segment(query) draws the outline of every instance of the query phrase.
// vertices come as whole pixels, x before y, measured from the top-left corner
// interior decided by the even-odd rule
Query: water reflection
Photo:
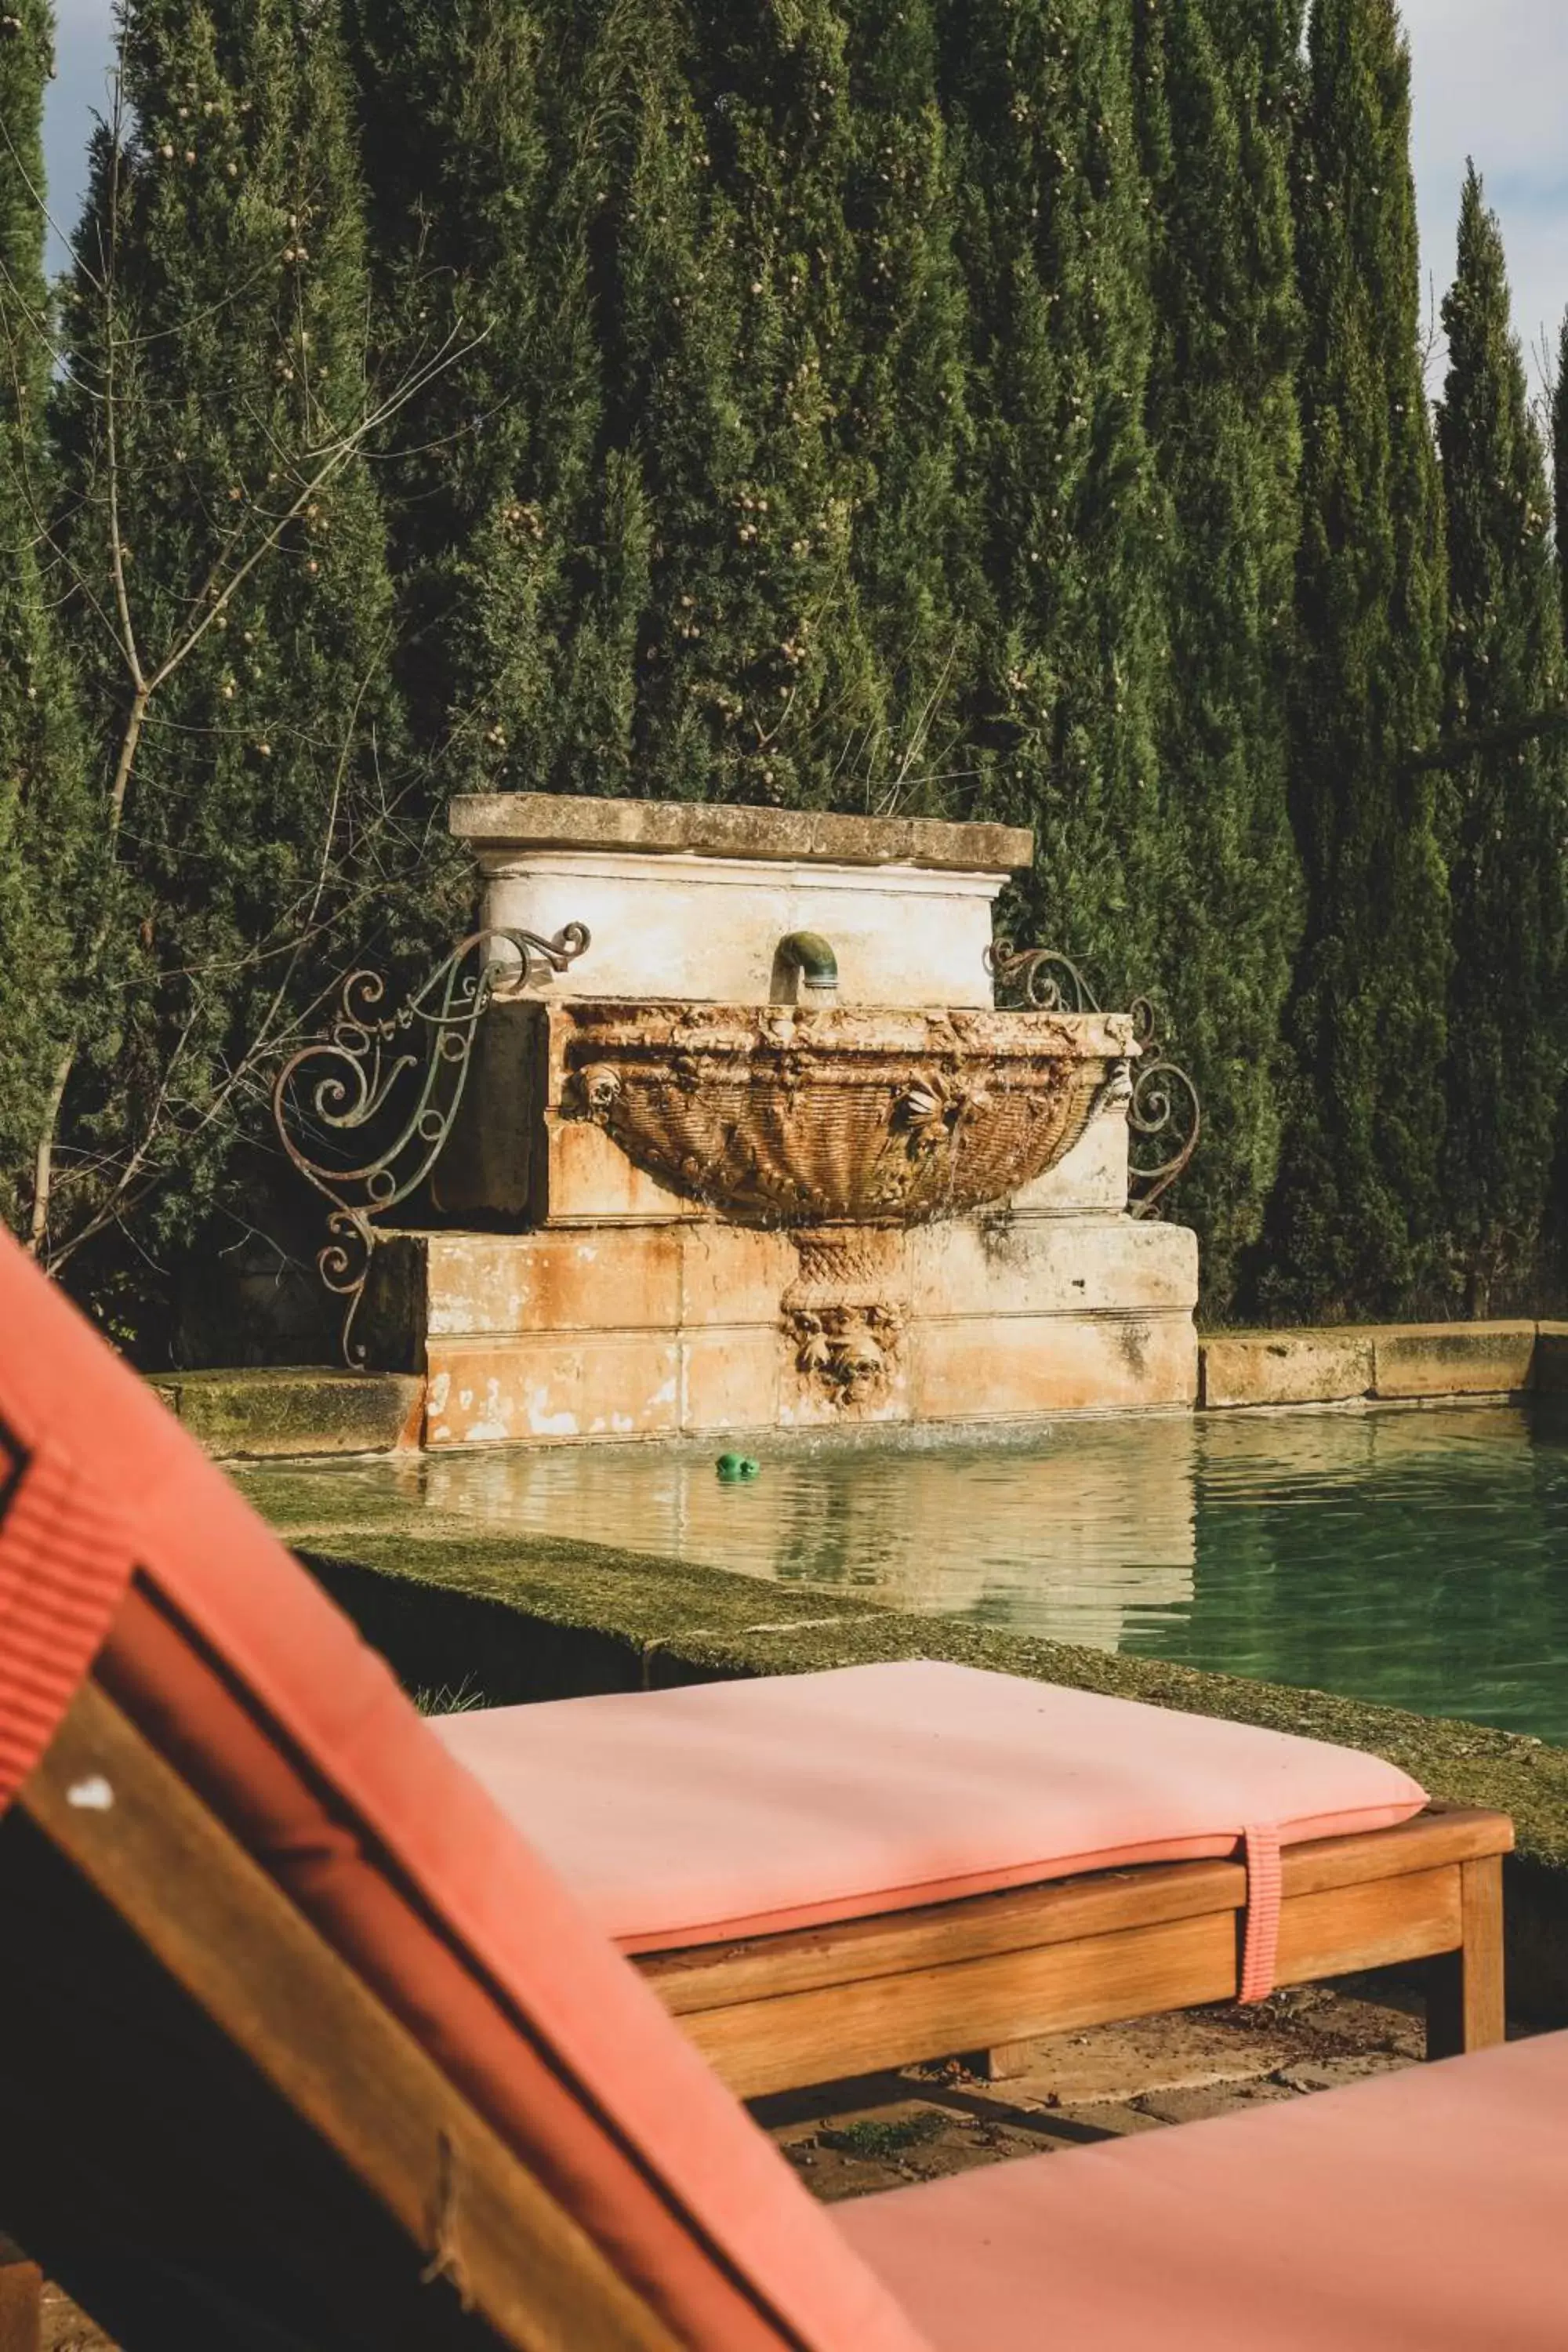
[[[1552,1738],[1568,1738],[1568,1421],[1554,1404],[1530,1412],[1508,1408],[1361,1414],[1275,1419],[1268,1428],[1230,1418],[1200,1423],[1197,1590],[1183,1619],[1131,1632],[1127,1646],[1152,1654],[1491,1722]]]
[[[773,1454],[754,1483],[721,1486],[707,1457],[517,1454],[430,1463],[426,1491],[430,1506],[504,1525],[635,1547],[802,1586],[862,1589],[896,1605],[1029,1627],[1065,1640],[1115,1648],[1133,1607],[1168,1608],[1191,1601],[1195,1555],[1193,1433],[1186,1419],[1076,1426],[1064,1443],[1049,1437],[1032,1453],[907,1451]]]
[[[800,1588],[855,1589],[903,1607],[1488,1720],[1568,1739],[1568,1420],[1561,1410],[1489,1409],[1158,1417],[1060,1423],[1021,1447],[770,1453],[755,1483],[721,1486],[709,1457],[638,1449],[495,1452],[394,1463],[265,1466],[243,1482],[280,1528],[342,1532],[429,1513],[487,1528],[547,1532],[731,1569]]]

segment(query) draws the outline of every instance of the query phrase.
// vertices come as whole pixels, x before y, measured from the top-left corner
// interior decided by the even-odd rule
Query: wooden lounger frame
[[[738,1943],[640,1956],[637,1964],[729,2086],[743,2098],[961,2051],[985,2051],[994,2076],[1021,2071],[1028,2038],[1237,1998],[1247,1880],[1241,1863],[1211,1861],[1121,1870]],[[1456,2054],[1504,2038],[1501,1855],[1512,1847],[1512,1824],[1499,1813],[1434,1807],[1398,1828],[1286,1848],[1277,1979],[1282,1987],[1398,1964],[1425,1963],[1428,2057]]]
[[[162,2104],[183,2074],[211,2061],[195,2028],[208,2021],[259,2079],[257,2112],[234,2119],[223,2140],[222,2200],[258,2237],[258,2260],[284,2242],[296,2272],[353,2319],[332,2342],[397,2344],[407,2352],[475,2352],[500,2345],[537,2352],[679,2352],[676,2338],[415,2041],[110,1699],[87,1683],[16,1802],[22,1831],[35,1830],[133,1936],[182,1999],[184,2017],[95,2019],[64,1998],[57,2036],[35,2018],[13,2048],[0,2031],[0,2108],[30,2114],[36,2160],[62,2036],[100,2034],[84,2073],[90,2084],[113,2037],[152,2042],[151,2053],[124,2049],[145,2114],[123,2163],[97,2146],[98,2117],[68,2109],[58,2117],[60,2171],[88,2166],[76,2219],[84,2237],[100,2222],[100,2192],[120,2201],[120,2229],[190,2242],[186,2203],[213,2174],[210,2143],[163,2125]],[[301,2184],[267,2140],[266,2098],[320,2148],[326,2161]],[[374,2232],[390,2221],[408,2252],[395,2282]],[[41,2240],[36,2249],[70,2288],[70,2272]],[[30,2167],[15,2172],[10,2193],[29,2197]],[[113,1803],[96,1807],[90,1792],[108,1784]],[[34,2352],[19,2327],[12,2352]]]
[[[41,2337],[41,2272],[5,2240],[0,2237],[0,2352],[36,2352]]]
[[[119,2067],[118,2123],[70,2107],[57,2122],[59,2177],[79,2181],[72,2210],[155,2242],[190,2234],[216,2191],[201,2136],[178,2126],[181,2073],[205,2086],[219,2047],[243,2074],[250,2105],[226,2137],[224,2206],[331,2300],[351,2289],[374,2345],[378,2294],[409,2352],[474,2352],[500,2344],[526,2352],[676,2352],[671,2333],[414,2040],[103,1692],[87,1683],[0,1831],[0,1906],[8,1900],[4,1858],[31,1839],[133,1943],[175,2005],[175,2015],[121,2014],[91,1976],[54,1988],[52,1950],[22,2034],[0,2035],[0,2096],[36,2153],[50,2121],[61,2050],[75,2050],[85,2095]],[[731,2087],[746,2095],[921,2056],[1235,1996],[1246,1872],[1231,1863],[1195,1863],[1112,1873],[732,1946],[653,1956],[640,1965]],[[1500,1857],[1512,1837],[1503,1816],[1435,1808],[1402,1828],[1288,1851],[1279,1952],[1281,1983],[1418,1960],[1428,1971],[1430,2054],[1476,2048],[1502,2038]],[[37,2326],[37,2274],[0,2266],[0,2352],[30,2352]],[[34,2210],[7,2215],[47,2263],[73,2282]],[[27,2203],[33,2166],[10,2172],[0,2147],[0,2189]],[[309,2161],[279,2159],[282,2124]],[[125,2122],[125,2082],[149,2105]],[[8,1950],[26,1946],[24,1898]],[[0,1998],[15,1960],[0,1951]],[[247,2198],[247,2166],[267,2189]],[[387,2232],[405,2256],[388,2264]],[[52,2242],[71,2244],[68,2219]]]

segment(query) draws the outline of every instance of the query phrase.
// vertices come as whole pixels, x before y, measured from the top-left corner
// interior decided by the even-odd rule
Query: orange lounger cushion
[[[793,1676],[459,1713],[432,1727],[624,1950],[663,1949],[819,1924],[1129,1864],[1228,1856],[1247,1832],[1271,1832],[1280,1844],[1388,1827],[1415,1816],[1427,1799],[1409,1775],[1379,1759],[1299,1737],[936,1662],[909,1661]]]
[[[835,2208],[844,2236],[880,2275],[940,2352],[1040,2352],[1044,2345],[1074,2343],[1108,2352],[1559,2352],[1568,2338],[1568,2034],[1554,2034],[1317,2096],[1094,2147],[994,2166]]]

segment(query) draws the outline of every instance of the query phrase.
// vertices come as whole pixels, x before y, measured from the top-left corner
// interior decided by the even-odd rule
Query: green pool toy
[[[721,1482],[735,1483],[758,1477],[760,1465],[755,1459],[737,1453],[727,1452],[717,1458],[716,1474]]]

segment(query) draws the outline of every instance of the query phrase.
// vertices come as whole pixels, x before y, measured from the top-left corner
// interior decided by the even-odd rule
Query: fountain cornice
[[[926,818],[865,818],[824,812],[533,793],[459,796],[450,805],[449,830],[488,863],[501,854],[553,849],[598,850],[721,857],[748,861],[922,868],[940,872],[1006,875],[1032,865],[1035,839],[1031,831],[994,823],[955,823]]]

